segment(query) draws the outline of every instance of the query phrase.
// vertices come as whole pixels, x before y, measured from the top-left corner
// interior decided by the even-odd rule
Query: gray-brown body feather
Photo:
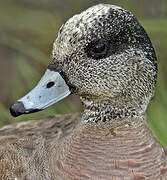
[[[49,174],[47,173],[50,168],[48,162],[51,157],[49,154],[51,154],[50,148],[56,144],[57,144],[60,137],[64,137],[68,135],[76,125],[79,119],[78,114],[69,115],[50,117],[46,118],[46,119],[30,121],[21,123],[17,123],[12,125],[6,126],[0,129],[0,179],[5,180],[14,180],[15,177],[18,180],[36,180],[41,179],[39,180],[51,179]],[[54,176],[52,179],[56,179]]]
[[[156,139],[146,125],[144,119],[124,119],[123,121],[117,122],[111,120],[107,123],[100,122],[95,125],[84,125],[80,122],[81,114],[75,114],[73,115],[66,115],[51,117],[40,120],[14,124],[5,127],[0,130],[0,179],[7,180],[36,180],[74,180],[86,179],[95,180],[149,180],[167,180],[167,161],[166,154],[163,147]]]

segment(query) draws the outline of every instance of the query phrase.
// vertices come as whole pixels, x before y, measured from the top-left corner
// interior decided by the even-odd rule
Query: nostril
[[[22,102],[17,101],[17,102],[13,104],[10,108],[10,112],[12,116],[16,117],[20,115],[25,113],[25,108]]]
[[[55,82],[51,81],[52,82],[47,83],[46,87],[48,88],[52,88],[50,87],[54,86]]]

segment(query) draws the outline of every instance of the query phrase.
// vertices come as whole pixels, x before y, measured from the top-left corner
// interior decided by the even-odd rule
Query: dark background
[[[74,14],[79,13],[83,10],[93,5],[100,3],[108,3],[120,6],[133,12],[149,34],[155,48],[158,58],[159,69],[158,82],[155,97],[149,106],[147,120],[150,126],[161,140],[167,145],[167,61],[167,0],[106,0],[102,1],[98,0],[31,0],[0,0],[0,126],[17,121],[21,121],[30,119],[34,119],[58,113],[67,113],[81,111],[81,105],[78,97],[72,96],[41,112],[23,116],[16,118],[12,118],[8,109],[10,105],[36,85],[48,64],[53,42],[62,23],[63,23]]]

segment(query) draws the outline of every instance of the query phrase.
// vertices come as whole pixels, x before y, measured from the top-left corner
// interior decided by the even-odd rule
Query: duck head
[[[99,4],[88,9],[80,14],[74,16],[67,21],[60,29],[57,37],[54,43],[50,63],[43,77],[35,88],[11,106],[10,111],[13,116],[40,111],[64,98],[72,93],[79,95],[87,108],[92,104],[111,104],[114,108],[122,110],[126,107],[126,110],[130,112],[128,109],[134,109],[132,114],[145,113],[146,108],[150,100],[153,96],[157,75],[157,61],[155,53],[150,40],[143,28],[136,19],[133,14],[119,7],[105,4]]]

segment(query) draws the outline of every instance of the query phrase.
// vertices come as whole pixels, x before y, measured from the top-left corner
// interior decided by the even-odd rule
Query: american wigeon
[[[136,19],[133,14],[119,7],[106,4],[99,4],[88,9],[80,14],[76,15],[71,18],[62,26],[54,43],[50,64],[41,80],[35,88],[26,95],[11,106],[10,110],[13,116],[40,111],[73,93],[79,95],[84,106],[84,110],[82,114],[66,115],[51,117],[40,120],[24,122],[11,125],[5,127],[0,130],[0,179],[7,180],[89,180],[167,180],[167,159],[165,149],[158,141],[146,124],[146,110],[150,100],[153,96],[157,77],[157,61],[154,49],[148,36],[143,28]]]

